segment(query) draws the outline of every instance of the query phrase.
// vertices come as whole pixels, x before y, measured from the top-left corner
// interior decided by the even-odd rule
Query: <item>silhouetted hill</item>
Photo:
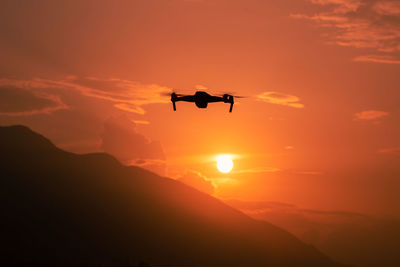
[[[352,264],[359,267],[400,267],[400,221],[392,218],[377,216],[373,216],[355,212],[336,210],[331,211],[327,210],[303,209],[292,204],[275,202],[261,201],[246,201],[231,199],[225,199],[224,202],[237,209],[242,211],[255,219],[264,220],[287,230],[305,242],[313,245],[328,255],[341,262]]]
[[[57,148],[47,139],[22,126],[0,127],[0,210],[1,214],[0,227],[1,242],[0,263],[27,264],[100,264],[106,265],[128,263],[155,266],[330,266],[340,266],[312,247],[306,245],[287,232],[265,222],[255,220],[209,196],[174,180],[161,177],[140,168],[123,166],[111,156],[104,154],[93,154],[79,155],[63,151]]]

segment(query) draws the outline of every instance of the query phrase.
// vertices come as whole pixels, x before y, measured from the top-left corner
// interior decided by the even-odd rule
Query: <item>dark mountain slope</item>
[[[0,232],[2,243],[0,254],[0,263],[35,264],[114,264],[124,262],[137,263],[144,262],[152,266],[339,266],[312,247],[301,242],[292,235],[268,223],[254,220],[214,198],[173,180],[161,177],[140,168],[123,166],[111,156],[104,154],[93,154],[79,155],[65,152],[57,148],[47,139],[22,126],[0,127],[0,211],[1,215]]]

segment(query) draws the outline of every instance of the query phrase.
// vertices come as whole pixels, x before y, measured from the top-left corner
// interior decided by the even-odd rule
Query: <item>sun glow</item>
[[[217,165],[218,170],[223,173],[227,173],[231,171],[233,167],[232,155],[220,155],[216,157]]]

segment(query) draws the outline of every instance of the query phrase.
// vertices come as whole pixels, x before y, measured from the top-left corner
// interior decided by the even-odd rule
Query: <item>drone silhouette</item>
[[[175,102],[182,101],[190,102],[194,102],[198,108],[207,108],[208,104],[208,103],[221,102],[226,103],[230,103],[230,107],[229,112],[232,112],[234,101],[234,97],[233,95],[228,94],[224,94],[221,96],[214,96],[207,93],[203,91],[198,91],[193,95],[186,95],[180,94],[174,93],[176,92],[171,93],[171,101],[173,105],[173,110],[176,111],[176,106]],[[236,97],[241,97],[239,96],[235,96]]]

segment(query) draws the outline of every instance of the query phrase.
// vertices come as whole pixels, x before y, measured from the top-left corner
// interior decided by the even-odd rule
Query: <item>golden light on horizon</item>
[[[218,170],[223,173],[227,173],[231,171],[233,167],[233,163],[232,156],[230,155],[220,155],[216,157],[217,165]]]

